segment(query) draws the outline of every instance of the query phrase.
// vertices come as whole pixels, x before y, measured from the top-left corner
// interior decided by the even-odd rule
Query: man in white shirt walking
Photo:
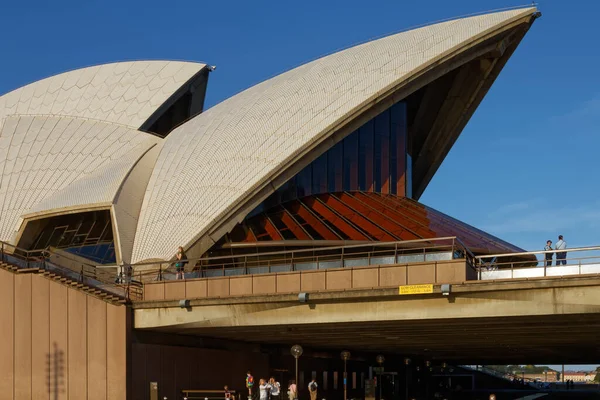
[[[563,235],[558,235],[558,240],[555,246],[555,250],[557,250],[556,255],[556,265],[558,266],[562,265],[566,265],[566,254],[568,254],[564,251],[560,251],[560,250],[564,250],[568,247],[566,243],[563,239]]]
[[[309,391],[311,400],[317,400],[317,392],[318,386],[316,380],[317,379],[312,379],[308,386]]]

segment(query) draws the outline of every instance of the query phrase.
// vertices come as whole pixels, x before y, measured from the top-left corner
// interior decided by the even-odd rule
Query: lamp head
[[[290,351],[292,356],[297,359],[298,358],[303,354],[303,348],[299,345],[295,345],[291,347]]]

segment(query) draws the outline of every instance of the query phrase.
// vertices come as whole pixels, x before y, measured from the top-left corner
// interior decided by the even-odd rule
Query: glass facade
[[[61,215],[37,221],[28,225],[28,235],[22,235],[36,237],[31,244],[19,244],[23,247],[30,249],[45,249],[51,247],[57,248],[88,259],[99,264],[111,264],[116,262],[112,225],[109,210],[98,211]]]
[[[401,102],[394,105],[360,127],[315,160],[280,188],[255,210],[250,215],[265,211],[278,204],[311,195],[344,191],[364,191],[410,197],[412,179],[407,175],[411,172],[410,158],[407,154],[407,127],[406,104]]]

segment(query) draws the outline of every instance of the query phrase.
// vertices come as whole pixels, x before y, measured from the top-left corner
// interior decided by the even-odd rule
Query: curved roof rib
[[[136,61],[105,64],[71,71],[40,80],[6,94],[0,97],[0,128],[5,115],[60,115],[93,119],[126,125],[137,129],[184,84],[202,70],[207,65],[193,62],[161,61]]]
[[[133,262],[170,256],[178,245],[189,247],[200,241],[202,249],[206,249],[279,185],[285,182],[282,177],[296,168],[298,161],[364,113],[385,101],[389,103],[403,99],[392,97],[424,73],[519,24],[529,21],[537,10],[532,7],[449,21],[404,32],[354,47],[308,63],[248,89],[208,110],[174,130],[166,139],[149,182],[138,225],[133,251]]]

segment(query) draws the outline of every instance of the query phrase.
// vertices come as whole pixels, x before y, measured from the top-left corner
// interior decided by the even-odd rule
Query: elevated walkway
[[[54,281],[81,291],[113,304],[123,304],[128,303],[134,298],[141,299],[141,285],[134,282],[124,283],[116,283],[115,274],[104,271],[90,264],[84,264],[79,260],[69,260],[62,254],[55,254],[50,251],[32,252],[12,246],[6,243],[1,243],[0,260],[0,268],[16,274],[39,274]],[[59,257],[63,261],[59,265],[55,260]]]

